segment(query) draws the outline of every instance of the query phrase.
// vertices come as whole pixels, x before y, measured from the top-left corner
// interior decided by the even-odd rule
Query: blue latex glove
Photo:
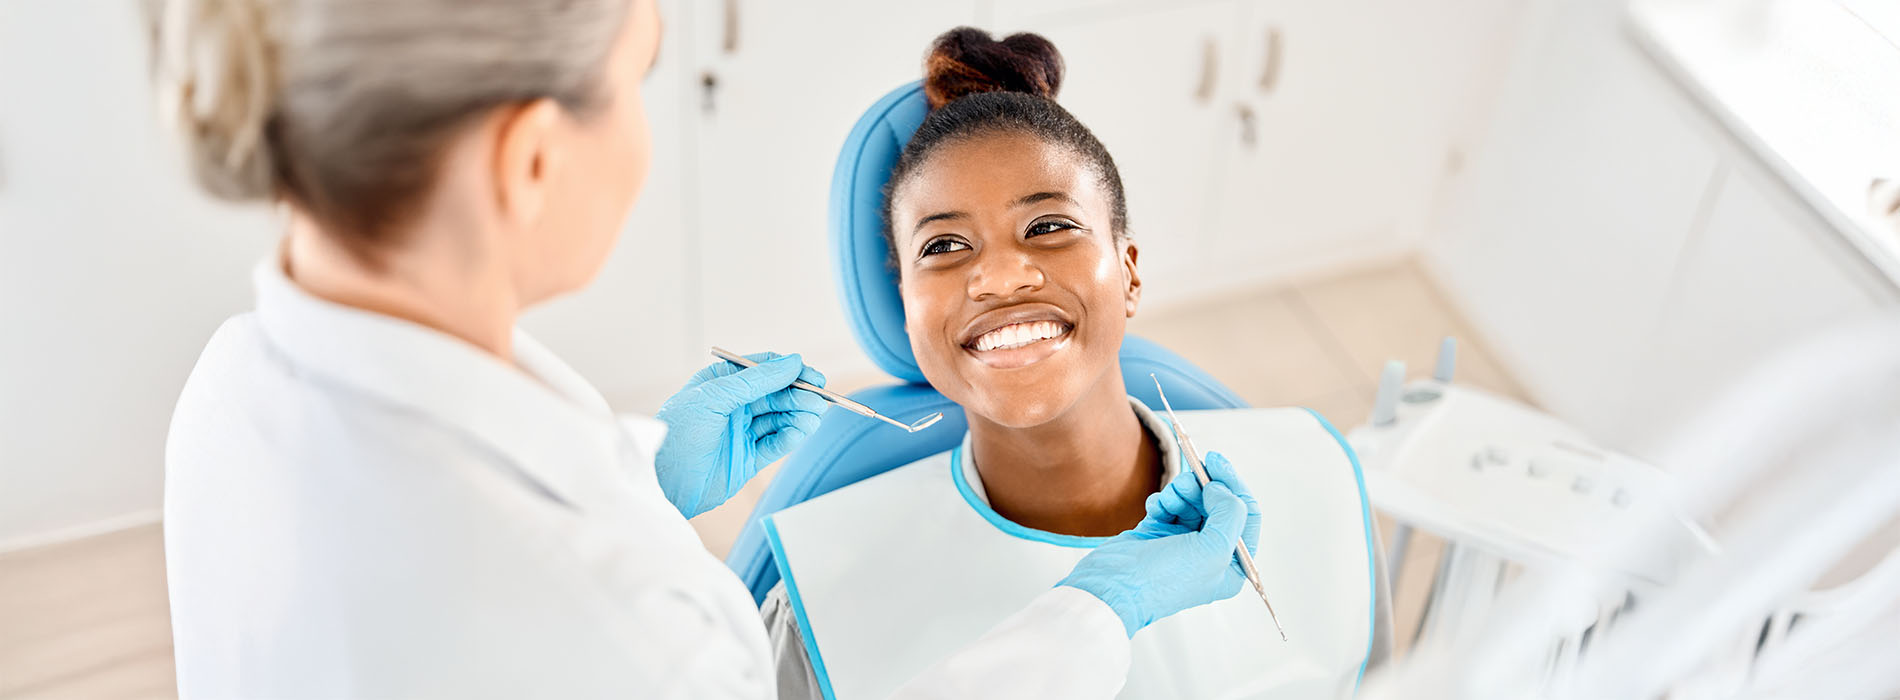
[[[1259,506],[1226,458],[1211,451],[1204,457],[1211,482],[1204,489],[1192,472],[1185,468],[1161,491],[1148,497],[1145,518],[1133,529],[1111,538],[1082,559],[1059,585],[1072,586],[1096,595],[1117,612],[1130,636],[1155,621],[1185,609],[1233,597],[1246,580],[1234,549],[1237,541],[1245,540],[1251,555],[1256,548],[1260,523]]]
[[[818,428],[821,414],[829,404],[815,393],[789,388],[794,379],[822,387],[826,379],[817,370],[804,366],[799,356],[762,353],[746,356],[761,364],[747,369],[723,360],[698,371],[681,391],[666,400],[656,417],[669,427],[655,458],[655,473],[665,497],[689,519],[725,502],[762,468],[781,458]]]

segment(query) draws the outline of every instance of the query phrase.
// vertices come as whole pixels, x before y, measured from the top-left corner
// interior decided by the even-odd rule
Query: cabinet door
[[[1501,80],[1523,2],[1519,0],[1453,0],[1425,3],[1402,0],[1255,0],[1245,5],[1239,66],[1229,72],[1231,103],[1225,108],[1236,123],[1226,130],[1221,148],[1232,153],[1218,181],[1223,187],[1213,243],[1220,259],[1266,274],[1310,261],[1395,249],[1411,236],[1445,172],[1453,134],[1483,112],[1476,108]]]
[[[831,176],[842,141],[861,114],[886,92],[922,76],[922,60],[932,38],[946,30],[975,21],[975,0],[923,3],[847,0],[819,3],[727,0],[695,4],[693,51],[697,53],[697,87],[689,116],[697,125],[693,207],[695,232],[690,269],[700,304],[694,323],[703,342],[739,351],[798,352],[834,377],[861,376],[874,370],[853,339],[836,296],[837,285],[827,241],[827,205]]]
[[[1139,261],[1146,303],[1163,305],[1189,297],[1200,284],[1204,239],[1215,203],[1215,145],[1223,119],[1219,106],[1219,78],[1232,62],[1233,31],[1239,7],[1228,1],[1130,11],[1111,17],[1072,22],[1065,16],[1000,27],[1000,32],[1034,31],[1048,37],[1063,54],[1067,72],[1059,101],[1094,132],[1112,155],[1123,178],[1129,213],[1129,228],[1140,251]]]
[[[688,90],[687,42],[671,34],[679,31],[682,0],[662,0],[661,14],[668,27],[659,58],[641,90],[653,135],[652,169],[611,256],[589,288],[530,311],[521,322],[524,328],[594,383],[618,410],[650,413],[702,363],[703,352],[689,353],[699,343],[688,336],[689,292],[686,271],[688,232],[684,201],[687,150],[683,141],[682,105]]]
[[[1730,169],[1719,185],[1705,226],[1688,245],[1635,383],[1645,390],[1630,402],[1624,431],[1639,451],[1667,437],[1760,362],[1832,326],[1900,307],[1892,287],[1882,281],[1859,251],[1796,200],[1786,186],[1745,165]]]

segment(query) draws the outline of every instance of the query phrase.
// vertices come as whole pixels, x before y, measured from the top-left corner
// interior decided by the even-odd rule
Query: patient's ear
[[[1141,295],[1141,281],[1139,275],[1137,262],[1138,256],[1138,247],[1130,240],[1122,245],[1122,262],[1125,274],[1125,312],[1127,317],[1131,318],[1135,316],[1138,308]]]

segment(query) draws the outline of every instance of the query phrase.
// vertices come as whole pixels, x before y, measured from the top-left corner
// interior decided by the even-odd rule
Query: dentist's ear
[[[493,164],[496,204],[503,217],[518,230],[530,228],[541,215],[548,201],[550,184],[562,160],[556,132],[564,114],[555,100],[543,98],[524,104],[501,116],[497,128],[495,159]]]
[[[1126,280],[1125,285],[1125,309],[1126,317],[1133,318],[1136,314],[1141,296],[1141,282],[1138,270],[1138,247],[1131,241],[1122,243],[1122,262]]]

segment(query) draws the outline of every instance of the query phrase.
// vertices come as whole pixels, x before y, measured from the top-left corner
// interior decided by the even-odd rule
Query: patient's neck
[[[1032,528],[1067,535],[1110,536],[1136,526],[1144,515],[1145,499],[1158,488],[1162,473],[1159,449],[1131,407],[1118,371],[1081,398],[1065,415],[1042,425],[1023,429],[1005,427],[970,414],[971,454],[993,510],[1011,521]]]

